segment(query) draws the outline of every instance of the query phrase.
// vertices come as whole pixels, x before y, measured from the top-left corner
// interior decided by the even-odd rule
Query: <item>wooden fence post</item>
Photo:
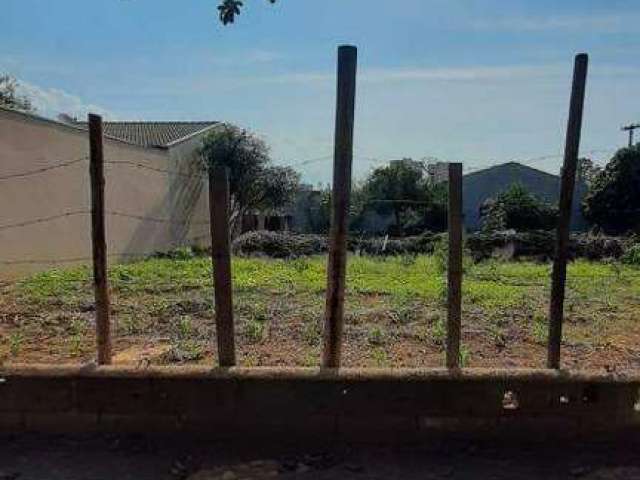
[[[97,365],[107,365],[111,363],[111,341],[109,289],[108,284],[106,235],[105,222],[105,201],[104,190],[105,186],[103,144],[103,132],[102,119],[99,115],[89,114],[88,118],[90,147],[90,172],[91,190],[92,248],[96,321],[97,357]]]
[[[229,172],[227,167],[215,166],[209,173],[209,193],[210,225],[212,244],[212,260],[214,276],[215,306],[215,313],[219,363],[220,367],[230,367],[236,365],[232,291],[229,216]]]
[[[337,85],[337,99],[335,133],[331,228],[327,274],[327,286],[324,331],[324,344],[322,364],[323,368],[338,368],[340,364],[343,324],[346,271],[346,244],[348,229],[348,215],[350,200],[352,163],[357,60],[357,49],[353,46],[340,46],[338,50]]]
[[[557,227],[555,255],[552,274],[551,296],[549,310],[549,330],[547,368],[559,369],[562,334],[563,313],[567,264],[572,203],[579,150],[588,63],[588,54],[580,54],[575,57],[574,71],[566,138],[559,204],[559,215]]]
[[[448,167],[448,243],[447,298],[448,304],[446,364],[447,368],[458,368],[460,356],[462,279],[462,163],[450,163]]]

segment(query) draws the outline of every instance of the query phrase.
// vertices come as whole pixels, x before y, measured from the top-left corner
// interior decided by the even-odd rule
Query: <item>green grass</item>
[[[404,257],[385,258],[349,257],[347,276],[348,293],[353,296],[381,295],[390,297],[394,320],[399,323],[409,323],[415,319],[415,310],[421,302],[443,301],[444,274],[439,268],[437,257],[420,255],[408,263]],[[175,307],[176,298],[184,298],[190,292],[210,292],[212,288],[211,265],[209,258],[194,258],[185,260],[151,259],[129,264],[111,266],[109,276],[111,289],[116,297],[123,300],[148,295],[152,297],[144,305],[149,314],[158,314]],[[519,307],[533,297],[546,294],[549,287],[550,266],[531,262],[504,262],[490,261],[473,265],[467,269],[463,284],[464,303],[489,310]],[[326,282],[325,258],[320,257],[290,261],[282,260],[235,258],[233,262],[233,289],[241,294],[295,294],[303,297],[323,293]],[[595,301],[607,308],[614,308],[620,295],[634,295],[640,292],[639,269],[623,265],[577,261],[569,265],[568,282],[568,302]],[[63,305],[73,305],[92,301],[91,276],[87,267],[65,270],[52,270],[37,274],[19,283],[16,292],[23,301],[35,304],[57,302]],[[265,312],[252,312],[253,316],[265,316]],[[138,326],[130,325],[131,330],[136,330]]]
[[[446,338],[446,273],[443,268],[443,251],[431,256],[405,256],[386,258],[352,256],[348,258],[345,339],[360,349],[355,357],[380,365],[389,363],[388,353],[382,348],[413,338],[418,348],[442,351]],[[117,337],[166,339],[170,344],[172,361],[197,361],[208,356],[214,328],[212,270],[210,258],[184,256],[180,259],[151,259],[110,267],[109,276]],[[232,264],[236,329],[244,343],[246,363],[253,363],[258,358],[251,350],[263,344],[297,342],[305,349],[320,347],[326,283],[326,257],[319,256],[286,261],[261,258],[234,258]],[[546,342],[550,265],[530,261],[506,262],[492,260],[475,264],[465,261],[463,285],[463,325],[489,345],[508,350],[512,342],[526,340],[541,347]],[[93,294],[90,268],[86,267],[58,269],[36,274],[13,285],[7,293],[23,315],[0,341],[0,346],[12,356],[19,356],[24,349],[25,338],[64,338],[65,351],[72,357],[91,355]],[[614,337],[640,325],[640,269],[628,265],[580,260],[570,264],[568,270],[565,337],[576,344],[605,345]],[[294,356],[306,364],[318,353],[289,353],[284,349],[280,354]],[[462,361],[474,363],[468,350],[464,350]],[[476,344],[467,346],[477,352]]]

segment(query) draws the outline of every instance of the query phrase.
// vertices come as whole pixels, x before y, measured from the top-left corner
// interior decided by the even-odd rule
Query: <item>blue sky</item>
[[[591,61],[581,150],[601,162],[627,141],[619,126],[640,119],[640,34],[640,3],[636,0],[313,0],[281,0],[273,7],[264,0],[245,0],[246,8],[235,25],[224,27],[216,21],[216,0],[3,0],[0,21],[0,69],[16,76],[35,100],[41,114],[52,116],[62,110],[83,116],[89,110],[103,112],[107,118],[126,120],[219,120],[237,123],[258,133],[270,144],[275,163],[296,164],[311,159],[320,159],[298,166],[307,181],[314,183],[330,181],[335,99],[335,57],[338,44],[349,43],[360,47],[354,169],[358,177],[388,159],[436,157],[448,161],[463,161],[467,170],[510,160],[525,160],[531,165],[557,174],[561,157],[538,158],[562,153],[574,53],[589,52]]]

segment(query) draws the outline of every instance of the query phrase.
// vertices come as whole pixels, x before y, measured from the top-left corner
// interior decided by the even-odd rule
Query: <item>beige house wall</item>
[[[33,116],[0,109],[0,280],[50,268],[54,265],[65,266],[80,263],[90,263],[91,252],[89,164],[88,159],[89,145],[87,131]],[[201,141],[196,137],[171,149],[143,148],[113,139],[104,138],[107,242],[110,262],[117,262],[195,242],[205,245],[209,242],[207,219],[208,203],[203,175],[194,175],[198,168],[193,155],[188,155],[189,143]],[[54,166],[80,159],[84,159],[71,165],[28,176],[2,179],[7,176]],[[7,228],[25,222],[30,224]]]

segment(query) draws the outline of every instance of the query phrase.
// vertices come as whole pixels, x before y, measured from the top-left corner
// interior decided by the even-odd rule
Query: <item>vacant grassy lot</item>
[[[384,258],[349,257],[344,358],[344,366],[440,366],[443,361],[446,316],[444,271],[442,255]],[[211,266],[209,258],[189,258],[182,260],[152,259],[110,268],[115,339],[116,363],[144,363],[215,362],[215,342]],[[234,258],[233,268],[237,339],[240,362],[244,365],[317,365],[320,353],[325,281],[325,257],[314,257],[306,259],[282,260]],[[550,265],[531,262],[506,262],[490,261],[477,264],[465,263],[462,362],[466,366],[542,367],[545,359],[546,323]],[[93,298],[90,269],[83,267],[66,270],[52,270],[16,283],[4,284],[0,304],[0,358],[6,362],[87,362],[94,358]],[[563,360],[565,367],[582,368],[628,369],[640,367],[640,270],[625,265],[576,261],[569,268]]]

